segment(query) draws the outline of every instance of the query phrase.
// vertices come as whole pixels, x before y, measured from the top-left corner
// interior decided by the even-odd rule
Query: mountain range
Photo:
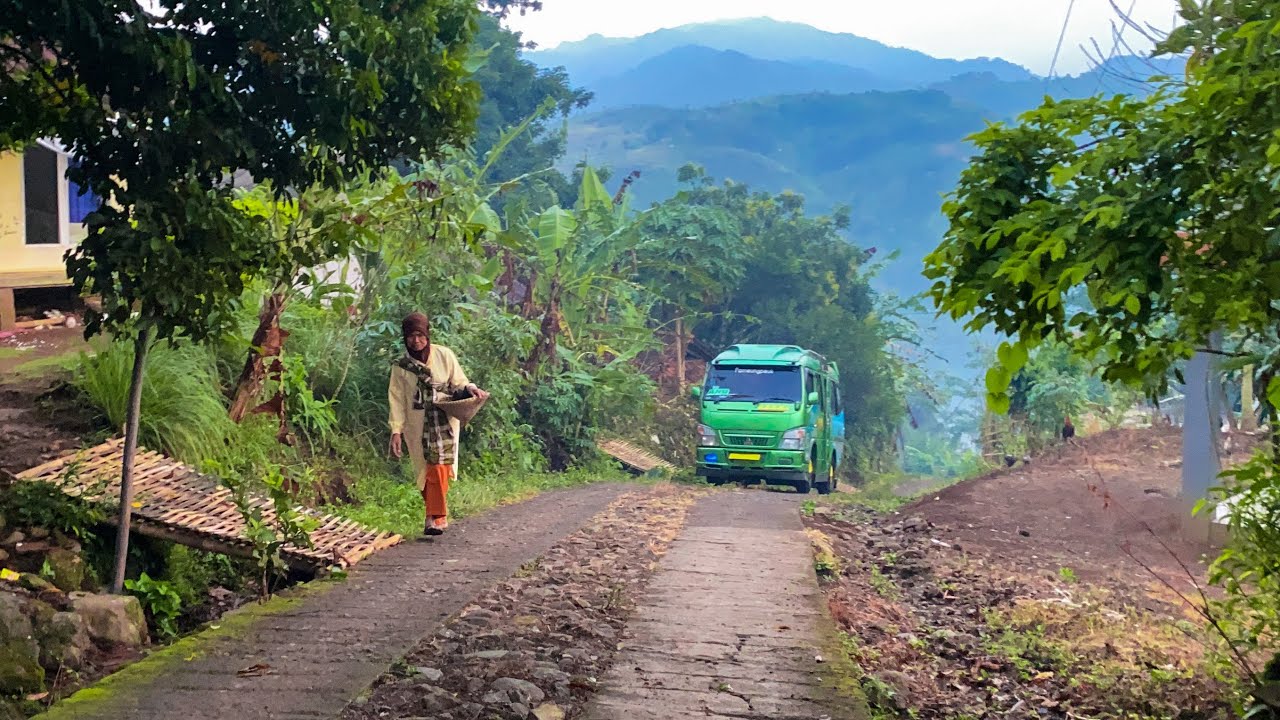
[[[952,189],[972,150],[964,139],[990,122],[1007,121],[1051,96],[1062,98],[1108,93],[1146,94],[1155,87],[1145,80],[1154,75],[1177,75],[1184,60],[1114,56],[1089,72],[1073,77],[1043,78],[1018,65],[997,58],[945,59],[855,36],[762,18],[699,24],[663,30],[635,38],[592,37],[551,49],[528,52],[526,57],[542,67],[565,67],[572,81],[595,93],[592,104],[570,118],[566,167],[584,160],[622,174],[639,169],[642,178],[632,186],[642,204],[660,200],[675,191],[677,168],[690,161],[703,166],[711,176],[736,180],[761,190],[799,192],[818,213],[844,204],[852,209],[851,241],[901,255],[878,279],[881,286],[907,296],[928,289],[921,272],[921,259],[939,243],[946,226],[940,211],[943,195]],[[969,343],[957,326],[940,320],[932,340],[946,351],[955,370]]]

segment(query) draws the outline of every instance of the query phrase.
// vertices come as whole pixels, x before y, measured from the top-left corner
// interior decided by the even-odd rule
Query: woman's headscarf
[[[402,321],[402,332],[408,354],[416,360],[425,363],[429,357],[430,345],[430,319],[422,313],[415,312],[406,316]],[[408,347],[408,335],[419,332],[428,338],[428,343],[419,354]]]

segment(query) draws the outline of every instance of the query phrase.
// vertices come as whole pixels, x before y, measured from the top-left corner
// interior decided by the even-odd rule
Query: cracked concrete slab
[[[684,531],[673,543],[627,627],[626,639],[597,697],[587,709],[587,720],[667,720],[719,718],[789,720],[862,720],[857,703],[842,698],[829,688],[828,669],[818,657],[826,644],[825,609],[814,571],[811,550],[799,516],[799,500],[793,496],[755,491],[732,491],[708,495],[694,510]]]

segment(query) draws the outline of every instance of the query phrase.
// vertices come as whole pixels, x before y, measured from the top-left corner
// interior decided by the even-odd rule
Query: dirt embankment
[[[864,669],[863,686],[885,715],[927,718],[1230,718],[1231,671],[1211,650],[1214,644],[1196,613],[1179,596],[1195,597],[1209,547],[1182,539],[1179,527],[1187,507],[1178,499],[1180,442],[1175,430],[1112,431],[1054,449],[1025,466],[997,472],[930,494],[889,517],[841,504],[822,506],[807,522],[831,540],[838,563],[826,569],[829,606],[847,637],[848,654]]]
[[[1083,579],[1130,579],[1144,585],[1152,579],[1143,564],[1172,580],[1187,580],[1185,566],[1197,574],[1203,572],[1205,558],[1213,555],[1213,547],[1185,537],[1181,527],[1189,507],[1180,497],[1181,430],[1174,428],[1110,431],[1057,446],[1026,465],[999,471],[930,494],[901,510],[902,517],[919,516],[936,526],[938,536],[995,562],[1054,571],[1068,565]],[[1237,442],[1224,464],[1242,463],[1248,456],[1252,442]]]

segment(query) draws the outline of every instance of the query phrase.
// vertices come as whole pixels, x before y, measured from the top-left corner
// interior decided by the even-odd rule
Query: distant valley
[[[566,67],[573,82],[595,93],[591,105],[571,118],[566,166],[585,160],[620,175],[638,169],[642,177],[633,187],[643,205],[667,196],[675,189],[677,168],[690,161],[705,167],[711,176],[745,182],[757,189],[803,193],[811,209],[822,212],[844,204],[852,209],[851,241],[884,254],[897,250],[901,257],[881,276],[880,285],[907,296],[928,289],[920,263],[946,230],[940,207],[970,156],[965,138],[988,122],[1005,121],[1038,105],[1047,94],[1061,99],[1104,93],[1147,93],[1155,86],[1142,82],[1153,75],[1180,73],[1181,62],[1118,56],[1082,76],[1047,79],[1001,59],[946,60],[851,35],[831,33],[791,23],[756,18],[675,28],[631,39],[592,38],[526,54],[542,67]],[[938,348],[946,347],[952,370],[959,372],[970,343],[957,326],[943,322],[931,339]]]

